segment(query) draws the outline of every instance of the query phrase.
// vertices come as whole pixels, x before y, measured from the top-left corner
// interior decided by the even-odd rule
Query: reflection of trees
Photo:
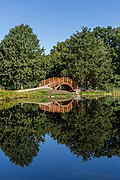
[[[27,165],[31,163],[34,156],[36,156],[39,150],[39,142],[44,141],[43,137],[41,136],[45,135],[45,130],[41,129],[41,123],[44,118],[45,118],[45,114],[40,112],[38,109],[38,106],[24,105],[18,105],[8,110],[3,110],[0,114],[0,121],[1,119],[0,128],[0,145],[2,149],[5,153],[9,157],[11,161],[19,165],[23,166]]]
[[[120,156],[120,105],[118,99],[106,98],[102,98],[98,100],[96,99],[87,100],[83,100],[79,102],[78,106],[75,105],[72,111],[68,113],[61,114],[57,113],[44,112],[39,110],[37,105],[32,105],[28,104],[20,105],[20,104],[7,110],[2,110],[0,113],[0,144],[1,148],[10,159],[14,163],[22,166],[29,165],[37,154],[39,150],[39,143],[44,141],[44,135],[48,133],[54,139],[59,143],[65,144],[69,148],[71,152],[78,156],[82,156],[83,160],[87,160],[93,157],[98,157],[105,156],[110,157],[114,155]]]
[[[91,157],[99,157],[104,155],[109,157],[113,155],[120,155],[115,151],[116,149],[116,145],[120,152],[120,150],[119,145],[120,138],[118,138],[118,134],[116,137],[116,132],[119,132],[119,126],[115,126],[116,122],[119,122],[118,116],[116,116],[115,109],[115,104],[113,100],[109,98],[107,99],[95,100],[95,99],[83,101],[79,103],[79,107],[77,111],[75,109],[71,112],[62,115],[56,114],[49,114],[47,120],[49,117],[48,125],[51,130],[50,135],[55,139],[57,139],[58,143],[61,143],[66,145],[71,151],[72,152],[78,156],[82,156],[84,160],[86,160]],[[119,140],[114,141],[117,137]],[[110,106],[113,105],[112,107]]]

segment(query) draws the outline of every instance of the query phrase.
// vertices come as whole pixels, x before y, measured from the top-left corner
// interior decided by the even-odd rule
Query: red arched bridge
[[[39,85],[40,86],[47,86],[56,90],[64,85],[67,86],[69,86],[71,89],[72,90],[74,91],[75,90],[78,88],[78,84],[79,83],[75,82],[74,81],[67,77],[60,77],[62,78],[57,77],[53,77],[53,78],[46,79],[41,81]]]

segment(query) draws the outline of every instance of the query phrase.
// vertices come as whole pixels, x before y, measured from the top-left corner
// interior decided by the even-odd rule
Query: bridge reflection
[[[48,112],[52,112],[55,113],[53,112],[63,113],[71,111],[73,107],[73,101],[76,101],[74,100],[68,100],[70,101],[58,102],[44,103],[43,103],[39,105],[41,110],[48,111]]]

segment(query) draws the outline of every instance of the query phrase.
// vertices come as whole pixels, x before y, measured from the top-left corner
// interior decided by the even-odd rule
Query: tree
[[[117,85],[118,86],[120,86],[120,30],[119,26],[118,28],[113,28],[110,26],[106,27],[107,28],[103,27],[97,27],[93,29],[93,32],[96,38],[101,39],[104,41],[105,45],[109,48],[110,52],[110,56],[112,60],[112,63],[114,75],[113,83]]]
[[[25,87],[30,87],[33,80],[36,79],[36,75],[39,76],[38,82],[41,78],[41,74],[39,69],[39,72],[38,70],[40,67],[40,60],[42,59],[43,62],[43,56],[44,49],[40,48],[39,41],[36,35],[34,34],[32,29],[27,25],[22,24],[18,26],[17,26],[9,31],[8,35],[6,35],[0,44],[0,85],[6,88],[7,89],[17,89]],[[39,57],[39,63],[36,59],[36,57]],[[36,70],[37,68],[37,72],[36,74]]]
[[[117,55],[115,61],[116,59],[116,66],[115,77],[115,81],[116,85],[120,87],[120,28],[119,26],[116,30],[116,45],[115,50]]]
[[[62,76],[68,76],[70,77],[74,80],[78,82],[81,87],[86,89],[91,88],[96,89],[94,88],[103,89],[107,89],[110,84],[111,80],[113,77],[113,71],[110,54],[109,48],[105,46],[103,40],[96,38],[93,32],[91,32],[89,28],[84,27],[81,32],[76,32],[78,33],[74,34],[68,39],[64,42],[58,43],[56,47],[55,46],[51,52],[51,57],[56,60],[54,64],[57,64],[57,66],[60,72],[58,73]]]
[[[68,71],[68,66],[67,69],[66,68],[66,63],[65,59],[66,61],[65,56],[67,56],[69,54],[69,50],[68,50],[66,42],[67,40],[64,42],[59,42],[58,41],[57,46],[53,46],[53,49],[51,49],[50,56],[52,66],[50,71],[49,72],[48,76],[51,77],[61,77],[62,75],[62,71],[65,69]]]

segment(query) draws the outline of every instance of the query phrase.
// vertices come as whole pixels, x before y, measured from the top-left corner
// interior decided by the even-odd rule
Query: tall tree
[[[113,28],[110,26],[106,27],[97,27],[93,29],[93,32],[96,38],[101,39],[104,41],[105,45],[109,48],[110,52],[110,56],[112,59],[112,63],[114,74],[114,76],[113,83],[117,85],[118,86],[120,86],[120,30],[119,26],[118,28]]]
[[[119,86],[120,88],[120,28],[119,26],[116,30],[116,43],[115,50],[117,55],[116,60],[116,65],[115,78],[116,82],[115,82],[117,86]]]
[[[25,88],[30,86],[32,81],[34,80],[33,78],[33,74],[36,74],[36,68],[40,68],[39,63],[35,58],[39,56],[39,59],[43,59],[42,55],[45,49],[41,48],[40,49],[39,41],[36,35],[34,34],[32,29],[27,25],[22,24],[18,26],[17,26],[9,31],[8,35],[6,35],[0,44],[0,85],[8,89],[17,89],[25,87]],[[39,76],[39,81],[40,79],[39,72],[37,71],[38,72],[37,76]]]
[[[109,84],[110,86],[110,82],[113,77],[113,70],[111,62],[110,52],[108,47],[106,47],[103,41],[103,40],[96,38],[93,32],[91,32],[89,28],[84,27],[81,32],[76,32],[78,33],[74,34],[68,39],[64,42],[60,43],[58,43],[56,47],[55,46],[51,52],[51,54],[52,58],[56,60],[55,63],[57,66],[60,72],[58,73],[61,75],[69,76],[70,77],[79,83],[80,86],[86,89],[91,88],[96,89],[94,88],[103,89],[107,89]]]

